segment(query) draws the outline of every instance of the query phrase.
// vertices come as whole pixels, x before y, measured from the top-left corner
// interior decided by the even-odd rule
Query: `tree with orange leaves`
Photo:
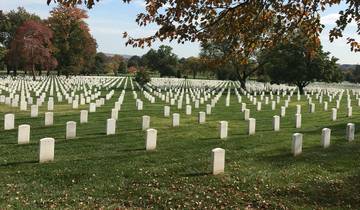
[[[58,70],[58,75],[63,74],[67,76],[70,74],[89,73],[95,61],[96,51],[97,45],[95,40],[90,34],[88,25],[85,23],[84,19],[89,18],[84,10],[74,7],[67,7],[59,5],[50,12],[51,15],[47,21],[49,26],[54,32],[54,40],[53,42],[57,50],[55,55],[59,63],[57,70]]]
[[[145,0],[146,7],[146,11],[137,15],[136,22],[141,26],[146,26],[153,23],[158,25],[159,29],[152,35],[145,37],[135,38],[124,32],[124,37],[128,38],[127,44],[137,47],[143,47],[152,43],[157,40],[176,40],[180,43],[187,41],[198,41],[202,42],[211,39],[218,43],[240,37],[241,42],[232,42],[231,49],[228,53],[235,55],[239,53],[250,54],[260,46],[273,47],[278,43],[288,39],[288,35],[292,33],[299,28],[302,28],[304,33],[312,40],[313,44],[318,44],[319,35],[324,27],[320,21],[320,13],[334,6],[342,5],[344,9],[339,12],[339,17],[334,28],[330,32],[329,37],[331,41],[343,36],[344,31],[351,21],[354,21],[357,25],[358,30],[354,33],[360,34],[360,0],[348,0],[344,1],[338,0],[293,0],[289,1],[277,0],[184,0]],[[85,4],[88,8],[92,8],[98,0],[47,0],[48,4],[51,2],[58,2],[67,6],[79,4]],[[348,43],[353,51],[360,52],[360,43],[352,37],[347,37]],[[122,0],[126,3],[131,2],[135,0]]]

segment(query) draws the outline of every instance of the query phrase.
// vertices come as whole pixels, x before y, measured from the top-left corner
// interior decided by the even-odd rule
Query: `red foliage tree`
[[[16,66],[21,66],[25,69],[30,69],[32,73],[33,78],[35,81],[35,67],[39,70],[43,69],[48,71],[55,68],[57,65],[57,60],[53,56],[54,48],[51,41],[53,34],[50,28],[43,24],[37,21],[30,20],[23,23],[17,30],[14,38],[11,44],[9,52],[7,55],[7,58],[9,62]]]

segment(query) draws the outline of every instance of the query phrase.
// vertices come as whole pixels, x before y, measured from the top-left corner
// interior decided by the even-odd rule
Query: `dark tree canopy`
[[[302,93],[304,88],[311,82],[317,81],[332,82],[338,82],[342,80],[343,75],[336,63],[337,59],[333,57],[329,58],[329,53],[323,51],[322,47],[318,47],[315,51],[309,51],[305,46],[306,39],[297,37],[290,43],[280,44],[273,49],[265,51],[259,58],[264,64],[264,70],[266,74],[268,74],[272,82],[279,83],[286,83],[298,86],[300,92]]]
[[[172,52],[172,48],[170,46],[162,45],[161,45],[158,50],[154,50],[152,49],[147,52],[142,58],[144,62],[144,63],[150,70],[159,72],[161,77],[166,76],[176,76],[178,75],[177,66],[178,62],[178,58],[177,55]]]

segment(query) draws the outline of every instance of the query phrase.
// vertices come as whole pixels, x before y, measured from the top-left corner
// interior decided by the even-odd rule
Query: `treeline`
[[[315,47],[306,45],[309,43],[307,37],[299,33],[293,35],[291,41],[278,43],[274,48],[255,51],[251,56],[228,56],[231,44],[225,41],[220,43],[210,40],[207,42],[202,42],[199,57],[180,58],[172,52],[172,48],[168,46],[160,46],[158,50],[151,49],[146,54],[141,57],[137,56],[130,58],[129,63],[143,71],[158,72],[161,77],[167,76],[173,77],[196,78],[198,74],[208,77],[224,80],[238,80],[241,84],[242,88],[246,89],[246,81],[252,79],[264,82],[279,83],[285,83],[298,86],[300,93],[310,83],[315,81],[332,82],[339,82],[343,80],[344,76],[337,64],[338,59],[330,56],[330,52],[324,52],[321,46]],[[143,73],[140,75],[148,75]]]
[[[62,74],[66,75],[75,74],[90,74],[96,72],[95,60],[96,62],[97,45],[96,40],[91,36],[88,26],[84,20],[88,17],[86,11],[75,7],[70,7],[58,6],[51,11],[49,19],[42,19],[35,14],[31,14],[24,9],[20,7],[7,13],[0,11],[0,65],[8,70],[6,73],[16,75],[18,70],[23,70],[26,74],[30,72],[35,77],[36,74],[41,74],[43,70],[49,74],[51,70],[56,70],[58,75]]]
[[[347,81],[354,83],[360,83],[360,65],[358,64],[353,66],[352,67],[343,69],[344,73],[344,79]]]

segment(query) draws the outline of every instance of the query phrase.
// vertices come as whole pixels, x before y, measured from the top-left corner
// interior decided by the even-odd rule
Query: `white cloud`
[[[336,25],[336,21],[339,19],[340,15],[341,14],[335,13],[331,13],[333,14],[324,15],[326,16],[321,17],[321,23],[325,25],[335,26]],[[356,26],[356,22],[353,20],[352,22],[347,25],[349,26]]]

